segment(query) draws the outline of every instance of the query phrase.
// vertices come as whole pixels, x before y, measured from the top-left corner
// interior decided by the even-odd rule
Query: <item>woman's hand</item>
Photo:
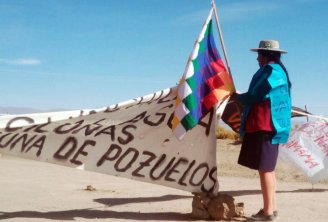
[[[233,92],[230,96],[230,101],[233,101],[237,100],[238,94],[237,92]]]

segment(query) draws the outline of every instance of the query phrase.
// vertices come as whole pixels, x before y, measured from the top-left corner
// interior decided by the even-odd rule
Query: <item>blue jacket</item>
[[[278,64],[270,64],[262,67],[255,73],[253,77],[248,90],[246,93],[237,95],[237,99],[244,105],[244,109],[242,115],[242,119],[240,133],[242,137],[245,132],[245,124],[247,117],[249,111],[251,106],[261,101],[265,100],[270,99],[271,109],[271,116],[272,124],[275,130],[275,134],[272,140],[272,144],[285,143],[287,142],[289,136],[291,125],[290,121],[291,119],[291,103],[290,90],[288,84],[287,76],[285,72],[282,67]]]

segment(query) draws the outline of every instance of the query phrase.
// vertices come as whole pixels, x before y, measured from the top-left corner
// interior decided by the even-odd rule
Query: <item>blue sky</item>
[[[211,0],[28,0],[0,0],[0,57],[1,95],[0,106],[29,107],[46,110],[53,109],[68,109],[99,108],[152,93],[156,91],[174,86],[182,75],[190,52],[211,7]],[[328,116],[328,79],[327,67],[328,31],[327,27],[328,15],[328,2],[324,0],[277,0],[273,1],[261,0],[216,0],[224,40],[236,88],[240,91],[247,90],[250,79],[258,67],[255,54],[248,49],[256,47],[260,39],[277,39],[288,54],[283,56],[283,61],[288,69],[293,86],[293,105],[303,108],[307,104],[308,110],[316,114]],[[215,33],[217,46],[221,51],[217,33]]]

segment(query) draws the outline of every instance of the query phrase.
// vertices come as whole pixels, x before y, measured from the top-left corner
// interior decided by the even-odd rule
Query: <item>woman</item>
[[[242,117],[241,129],[240,130],[243,141],[238,161],[239,164],[259,171],[263,201],[263,207],[258,213],[251,216],[250,219],[254,221],[274,221],[278,216],[276,202],[276,183],[275,170],[278,154],[278,145],[287,142],[290,130],[291,106],[291,102],[290,91],[291,85],[287,71],[280,58],[282,53],[287,53],[286,51],[279,49],[279,42],[274,40],[264,40],[260,42],[259,47],[251,50],[259,53],[257,58],[260,68],[253,76],[248,91],[245,93],[236,95],[238,101],[242,103],[244,107]]]

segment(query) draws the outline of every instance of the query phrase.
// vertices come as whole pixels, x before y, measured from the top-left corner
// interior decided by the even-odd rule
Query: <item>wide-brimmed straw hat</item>
[[[279,42],[276,40],[261,40],[259,44],[259,47],[257,48],[253,48],[249,50],[256,52],[261,51],[274,51],[279,52],[285,54],[283,53],[287,53],[288,52],[279,48]]]

